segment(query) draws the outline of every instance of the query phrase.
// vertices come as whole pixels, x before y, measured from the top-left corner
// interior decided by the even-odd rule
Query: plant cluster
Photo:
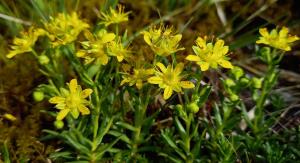
[[[143,36],[144,43],[134,45],[126,30],[122,30],[121,22],[129,21],[129,12],[125,12],[123,6],[118,5],[116,9],[110,8],[108,12],[102,12],[98,24],[93,26],[75,13],[60,13],[46,21],[40,26],[34,26],[21,33],[19,37],[14,38],[8,58],[21,57],[27,53],[32,54],[38,62],[42,73],[49,81],[36,87],[34,97],[36,101],[48,100],[54,106],[44,111],[55,118],[54,125],[56,129],[44,129],[45,135],[43,142],[52,139],[62,141],[61,147],[48,157],[53,161],[73,161],[96,162],[103,161],[126,162],[145,162],[155,160],[166,162],[250,162],[254,160],[265,162],[283,162],[296,160],[300,157],[298,149],[292,149],[288,146],[280,147],[282,143],[279,135],[272,132],[269,127],[274,123],[273,117],[267,117],[264,111],[268,102],[268,98],[277,82],[279,71],[278,66],[285,52],[291,50],[292,43],[300,39],[296,36],[291,36],[287,27],[272,29],[270,34],[265,27],[259,30],[260,36],[257,42],[256,56],[269,67],[267,72],[260,78],[247,75],[242,68],[234,65],[230,60],[230,49],[221,38],[215,38],[211,36],[198,36],[193,47],[183,47],[180,43],[183,36],[172,27],[163,24],[153,25],[138,34]],[[249,97],[254,105],[250,106],[240,97],[245,91],[252,92]],[[291,141],[299,144],[299,131],[295,131],[296,135]],[[183,57],[185,49],[191,49],[193,53]],[[7,114],[6,118],[13,121],[14,116]],[[219,75],[223,67],[226,76]],[[151,52],[152,58],[144,54]],[[254,109],[254,116],[249,115]],[[210,77],[206,74],[211,74],[216,77]]]

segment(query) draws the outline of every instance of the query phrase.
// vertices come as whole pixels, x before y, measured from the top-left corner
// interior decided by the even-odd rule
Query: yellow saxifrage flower
[[[76,40],[78,35],[84,30],[85,30],[90,27],[87,23],[79,19],[78,15],[74,12],[70,15],[63,13],[59,13],[57,17],[53,18],[54,17],[50,17],[50,22],[46,23],[44,23],[45,28],[49,34],[49,38],[50,38],[54,47],[62,45],[65,45],[72,42]]]
[[[19,37],[15,37],[13,41],[13,45],[11,45],[11,49],[7,55],[6,56],[7,58],[11,58],[18,54],[24,53],[27,52],[31,52],[32,50],[33,45],[34,47],[36,40],[37,42],[38,37],[46,34],[46,30],[45,32],[43,29],[31,27],[27,32],[23,31],[22,33],[21,31],[21,36]]]
[[[232,64],[228,61],[227,54],[229,50],[229,46],[224,46],[224,41],[220,39],[218,39],[214,45],[212,42],[207,43],[206,41],[207,37],[202,38],[198,37],[196,40],[196,46],[192,46],[194,53],[197,55],[188,55],[185,60],[193,61],[197,63],[200,67],[202,71],[206,71],[211,67],[215,69],[219,66],[218,65],[222,66],[222,67],[231,69],[233,68]]]
[[[98,62],[103,65],[106,65],[108,62],[109,58],[108,58],[106,50],[107,50],[107,43],[112,42],[115,38],[115,34],[113,33],[107,33],[107,31],[103,29],[99,31],[94,35],[91,33],[87,31],[85,33],[85,37],[86,37],[88,41],[81,42],[83,49],[79,50],[76,55],[78,56],[76,57],[84,58],[86,64],[90,63],[94,61]]]
[[[116,10],[110,7],[110,9],[108,13],[101,12],[102,17],[101,15],[102,22],[100,23],[106,25],[104,26],[109,26],[111,24],[118,24],[122,22],[128,21],[128,16],[130,12],[128,12],[124,13],[124,6],[120,5],[117,6],[118,9]]]
[[[118,61],[118,62],[122,62],[124,58],[128,58],[129,57],[131,52],[130,53],[130,49],[129,51],[127,46],[126,48],[122,43],[120,37],[118,37],[113,41],[109,42],[107,45],[108,50],[108,54],[112,56],[116,56]]]
[[[141,89],[142,88],[143,84],[144,81],[148,81],[147,80],[150,76],[154,74],[154,69],[150,68],[149,69],[141,68],[135,68],[137,69],[133,69],[133,74],[129,74],[127,73],[122,76],[123,78],[121,85],[124,85],[125,83],[129,83],[129,86],[137,85],[135,86],[139,89]]]
[[[53,97],[48,101],[51,103],[56,105],[55,107],[60,110],[56,118],[57,120],[61,120],[65,118],[69,113],[76,119],[78,118],[80,112],[82,115],[86,115],[90,114],[90,110],[86,107],[90,102],[84,98],[90,97],[88,96],[92,94],[92,89],[88,89],[82,90],[81,86],[77,84],[77,80],[76,79],[72,79],[69,84],[69,90],[63,89],[61,89],[61,94],[62,95]]]
[[[153,27],[148,30],[150,31],[144,31],[143,33],[145,42],[146,42],[157,55],[166,56],[181,50],[184,50],[184,48],[178,48],[179,44],[180,39],[181,41],[182,36],[181,34],[177,34],[175,35],[173,31],[173,28],[165,28],[161,26],[157,27]]]
[[[154,84],[158,84],[160,88],[162,88],[164,89],[164,93],[163,95],[164,99],[167,99],[172,95],[173,91],[178,92],[182,92],[182,88],[194,88],[195,86],[192,82],[188,81],[181,81],[182,77],[183,78],[181,74],[184,67],[184,64],[182,63],[177,64],[174,70],[171,65],[166,66],[168,67],[167,68],[161,63],[157,63],[156,66],[158,66],[160,70],[155,72],[155,76],[149,78],[148,81],[149,83]]]
[[[284,27],[279,31],[279,33],[277,29],[273,29],[269,34],[266,28],[260,28],[259,31],[260,35],[261,33],[261,37],[258,38],[260,39],[255,42],[258,44],[264,44],[272,46],[272,47],[286,51],[290,51],[291,49],[291,43],[296,41],[299,40],[299,37],[295,36],[290,36],[288,33],[288,28]]]

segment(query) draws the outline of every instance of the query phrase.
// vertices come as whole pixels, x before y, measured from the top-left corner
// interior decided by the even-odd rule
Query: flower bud
[[[234,66],[234,67],[231,71],[235,78],[237,80],[244,75],[244,73],[243,69],[237,66]]]
[[[50,60],[49,59],[46,55],[42,55],[38,57],[38,60],[41,65],[45,65],[49,63]]]
[[[229,87],[235,86],[236,84],[233,80],[228,78],[228,79],[225,80],[225,84]]]
[[[248,85],[249,83],[249,79],[244,77],[240,79],[240,83],[244,86]]]
[[[34,91],[33,93],[33,97],[34,101],[39,102],[43,100],[44,98],[44,93],[40,91]]]
[[[188,104],[187,109],[187,110],[193,113],[197,113],[199,111],[199,107],[196,102],[195,102]]]
[[[229,98],[230,98],[231,101],[235,101],[239,100],[239,96],[235,94],[230,94]]]
[[[184,109],[183,111],[183,106],[179,104],[178,103],[175,107],[175,109],[176,113],[180,116],[184,116],[185,114]]]
[[[62,129],[64,126],[64,122],[60,120],[56,120],[54,123],[54,126],[58,129]]]
[[[177,110],[182,110],[183,109],[182,105],[178,104],[175,106],[176,111]]]
[[[252,78],[252,83],[254,88],[259,89],[262,87],[262,78],[258,79],[260,78],[253,77],[255,78]]]

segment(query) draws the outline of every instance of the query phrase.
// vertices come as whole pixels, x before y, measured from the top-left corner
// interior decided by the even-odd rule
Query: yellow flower
[[[105,24],[105,26],[109,26],[111,24],[117,24],[123,22],[128,21],[128,16],[130,12],[128,12],[124,13],[124,6],[120,5],[117,6],[118,10],[116,10],[110,7],[109,13],[107,13],[101,12],[101,17],[102,21],[101,24]]]
[[[186,58],[187,60],[196,62],[200,67],[201,71],[205,71],[209,69],[209,67],[211,67],[215,69],[219,66],[218,65],[222,66],[222,67],[231,69],[233,68],[232,64],[228,61],[227,54],[229,50],[228,46],[224,46],[224,41],[220,39],[218,39],[214,45],[212,42],[207,43],[206,41],[207,37],[202,38],[198,37],[196,40],[196,46],[192,46],[194,53],[197,55],[188,55]]]
[[[151,69],[140,68],[136,68],[138,69],[133,69],[133,74],[127,74],[129,73],[124,74],[123,79],[121,83],[121,85],[126,84],[124,83],[129,83],[130,86],[133,86],[135,84],[138,89],[141,89],[143,85],[143,82],[147,80],[150,76],[154,74],[154,69],[150,68]]]
[[[258,44],[264,44],[272,46],[272,47],[286,51],[290,51],[291,49],[290,43],[294,42],[300,39],[296,36],[290,36],[288,33],[288,28],[284,27],[279,31],[279,33],[277,29],[273,29],[269,34],[266,28],[260,28],[259,31],[260,35],[261,33],[261,37],[258,38],[260,39],[255,42]]]
[[[12,121],[16,121],[17,119],[14,115],[7,113],[6,113],[2,116],[8,120]]]
[[[49,34],[49,38],[50,38],[54,47],[61,45],[65,45],[72,42],[77,39],[77,36],[83,31],[90,27],[87,23],[79,19],[77,14],[74,12],[70,15],[63,13],[59,13],[57,17],[53,18],[54,17],[50,17],[50,22],[46,23],[44,23],[44,25]]]
[[[115,34],[113,33],[107,33],[107,31],[103,29],[102,29],[95,35],[87,31],[85,33],[85,37],[86,37],[88,41],[81,42],[83,49],[79,50],[76,55],[79,57],[84,58],[86,64],[90,63],[95,60],[100,63],[100,64],[105,65],[108,63],[108,59],[109,59],[106,52],[106,44],[114,40],[115,36]]]
[[[130,53],[130,52],[122,43],[120,37],[117,38],[113,41],[108,43],[107,46],[108,50],[108,54],[112,56],[116,56],[118,61],[121,62],[124,60],[122,59],[129,57]]]
[[[76,120],[78,117],[80,112],[82,115],[86,115],[90,114],[90,110],[86,107],[89,103],[90,102],[84,98],[87,98],[93,92],[92,89],[88,89],[82,90],[81,86],[77,85],[77,81],[76,79],[72,79],[69,84],[69,90],[63,89],[62,87],[61,91],[61,95],[59,96],[52,97],[49,101],[51,103],[56,105],[55,107],[60,110],[56,118],[57,120],[61,120],[65,118],[68,114],[69,112]]]
[[[167,99],[172,95],[173,91],[178,92],[182,92],[182,88],[193,88],[195,87],[193,83],[189,81],[181,81],[182,77],[183,78],[181,74],[184,67],[184,64],[182,63],[177,64],[174,70],[171,65],[166,66],[168,67],[167,68],[161,63],[157,63],[156,66],[158,66],[160,70],[155,72],[155,76],[149,78],[148,81],[149,83],[154,84],[159,84],[159,87],[164,89],[164,93],[163,95],[164,99]]]
[[[179,44],[180,39],[181,41],[182,36],[181,34],[177,34],[175,35],[172,28],[165,28],[161,26],[157,27],[153,27],[148,30],[150,31],[144,31],[143,33],[145,42],[146,42],[157,55],[166,56],[181,50],[184,50],[184,48],[178,48]]]
[[[19,54],[27,52],[31,52],[33,47],[39,36],[47,34],[46,33],[43,29],[31,27],[27,32],[21,32],[21,37],[18,37],[14,38],[13,43],[12,47],[11,45],[11,49],[9,52],[6,57],[9,58],[11,58],[18,54]]]

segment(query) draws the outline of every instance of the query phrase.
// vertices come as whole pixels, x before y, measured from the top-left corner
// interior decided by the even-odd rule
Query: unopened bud
[[[54,126],[58,129],[62,129],[64,126],[64,122],[60,120],[56,120],[54,123]]]
[[[188,110],[189,111],[193,113],[197,113],[199,111],[199,107],[196,102],[195,102],[188,104],[187,108]]]
[[[228,79],[225,80],[225,84],[229,87],[235,86],[236,84],[233,80],[228,78]]]
[[[262,78],[260,79],[255,77],[253,78],[252,79],[252,83],[254,88],[259,89],[262,87]]]
[[[43,100],[44,98],[44,93],[40,91],[34,91],[33,93],[33,97],[34,101],[39,102]]]
[[[249,79],[244,77],[240,79],[241,84],[244,86],[248,85],[249,83]]]
[[[229,97],[231,101],[235,101],[239,100],[239,96],[235,94],[231,94]]]
[[[237,80],[244,75],[244,73],[243,69],[237,66],[234,66],[234,67],[231,71],[235,78]]]
[[[46,55],[42,55],[38,57],[38,60],[41,65],[45,65],[49,63],[50,60],[49,59]]]

